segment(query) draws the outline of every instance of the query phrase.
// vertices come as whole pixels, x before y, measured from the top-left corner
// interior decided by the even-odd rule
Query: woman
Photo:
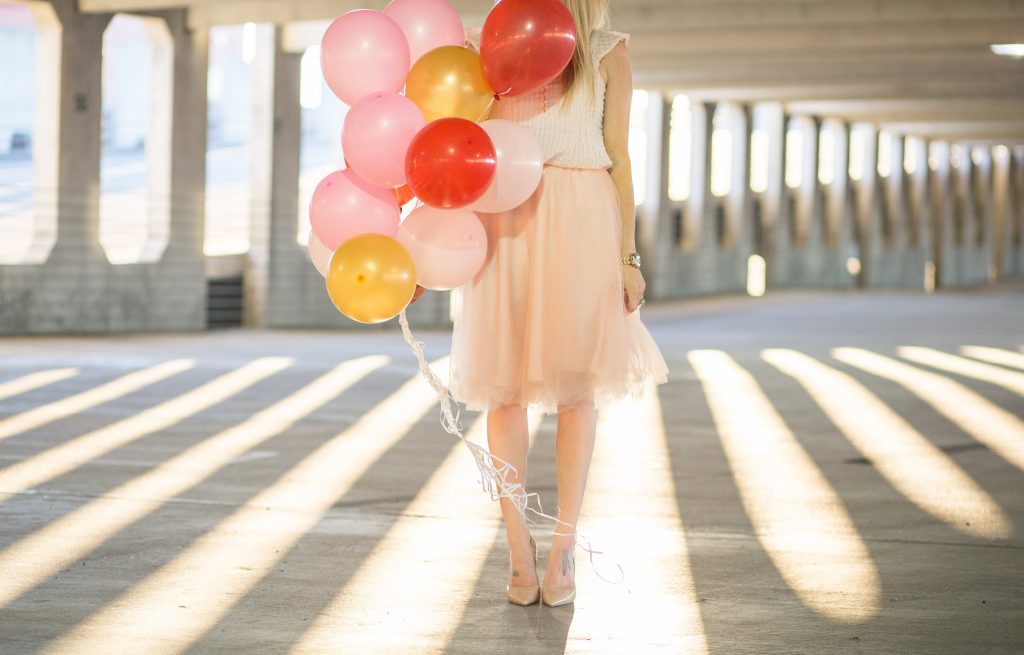
[[[508,497],[500,501],[510,553],[509,601],[527,606],[541,600],[552,607],[575,600],[574,558],[575,532],[594,446],[596,410],[608,402],[627,396],[640,398],[647,384],[667,381],[667,365],[636,311],[642,303],[645,285],[635,247],[634,199],[628,145],[629,116],[633,89],[626,34],[606,30],[608,0],[564,0],[576,22],[577,48],[562,77],[535,92],[496,101],[489,117],[516,121],[531,130],[541,146],[546,162],[539,188],[523,206],[500,214],[479,214],[488,236],[488,253],[481,271],[457,293],[450,371],[451,394],[470,410],[486,411],[489,450],[518,469],[508,481],[525,485],[528,444],[526,408],[557,414],[556,456],[559,524],[552,539],[542,587],[536,569],[536,546],[522,514]],[[479,50],[479,30],[467,30],[467,44]]]

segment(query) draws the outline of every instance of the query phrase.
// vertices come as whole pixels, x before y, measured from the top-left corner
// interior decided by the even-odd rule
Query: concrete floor
[[[602,411],[581,532],[602,555],[577,554],[579,597],[574,607],[511,606],[503,596],[508,559],[496,506],[480,488],[470,455],[440,424],[435,401],[398,333],[250,332],[91,338],[10,338],[0,342],[0,653],[713,653],[1024,653],[1024,288],[1020,284],[963,292],[777,293],[761,298],[718,298],[647,307],[643,315],[670,363],[671,381],[646,400]],[[534,416],[528,487],[553,512],[555,416]],[[447,354],[447,334],[420,332],[431,360]],[[465,413],[462,422],[473,441],[485,440],[477,414]],[[549,541],[546,522],[535,529],[542,566]]]

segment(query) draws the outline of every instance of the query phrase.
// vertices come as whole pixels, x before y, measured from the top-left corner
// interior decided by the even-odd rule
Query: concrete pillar
[[[726,114],[731,134],[730,185],[728,196],[717,200],[724,205],[725,226],[723,239],[718,248],[716,267],[725,290],[742,290],[747,289],[748,261],[752,252],[752,207],[753,197],[750,187],[751,150],[750,145],[753,126],[750,106],[730,102],[722,107]]]
[[[767,135],[768,165],[766,188],[764,195],[762,219],[765,237],[766,283],[767,288],[787,286],[790,282],[790,262],[789,257],[791,237],[789,228],[788,209],[789,190],[786,184],[785,176],[787,131],[789,118],[781,104],[773,104],[764,106],[763,116]]]
[[[1008,201],[1006,240],[1007,244],[1006,249],[1007,253],[1004,268],[1008,275],[1019,276],[1024,276],[1024,148],[1018,147],[1009,149],[1008,166]]]
[[[988,220],[987,202],[982,198],[985,194],[984,187],[988,187],[988,160],[985,156],[978,165],[974,163],[970,147],[962,147],[959,165],[955,171],[956,177],[956,201],[961,209],[961,219],[959,229],[959,238],[954,238],[950,246],[952,251],[946,258],[952,257],[957,259],[956,277],[947,279],[947,285],[973,285],[988,281],[990,272],[991,251],[987,243],[987,235],[991,236],[991,228],[986,229]]]
[[[280,46],[281,29],[271,24],[255,24],[251,30],[254,44],[251,135],[250,140],[250,248],[245,261],[244,280],[243,323],[249,326],[266,326],[268,322],[268,294],[273,275],[271,255],[276,238],[288,238],[284,225],[289,217],[280,212],[288,198],[293,199],[291,223],[296,222],[300,141],[299,122],[299,56],[284,52]]]
[[[731,180],[730,191],[725,201],[727,208],[726,214],[728,223],[724,248],[729,249],[735,248],[743,252],[743,258],[750,255],[752,234],[750,218],[753,196],[750,186],[751,154],[751,141],[753,126],[750,105],[738,104],[727,104],[732,135]]]
[[[1010,228],[1010,166],[1012,162],[1008,149],[1004,146],[997,146],[994,150],[992,160],[992,204],[993,226],[993,260],[995,279],[1001,279],[1007,276],[1010,258],[1011,233]]]
[[[637,233],[637,247],[643,261],[643,273],[647,285],[645,295],[652,299],[674,297],[675,289],[672,261],[680,245],[674,237],[674,212],[678,210],[668,194],[671,145],[671,121],[673,98],[658,94],[650,100],[661,105],[657,122],[648,121],[648,146],[653,150],[648,153],[649,174],[656,169],[659,181],[657,189],[651,189],[657,196],[656,204],[644,209]]]
[[[975,263],[974,273],[977,281],[994,281],[998,276],[995,264],[995,227],[994,204],[993,161],[991,147],[976,147],[972,155],[973,172],[972,197],[974,207],[973,216],[974,221],[971,248],[972,257]],[[977,157],[977,163],[973,161]]]
[[[929,199],[929,180],[928,143],[923,139],[918,138],[905,145],[905,152],[912,148],[915,165],[914,171],[906,176],[905,204],[907,215],[907,248],[920,262],[920,270],[910,269],[907,274],[908,286],[918,274],[925,290],[930,291],[935,288],[935,266],[933,257],[931,229],[933,223],[931,219],[932,204]]]
[[[850,145],[851,130],[848,122],[840,120],[826,122],[825,127],[831,131],[834,146],[833,151],[833,162],[834,176],[825,196],[825,246],[834,249],[842,242],[848,241],[851,236],[849,228],[853,218],[853,211],[851,189],[851,181],[849,175]],[[844,267],[846,257],[853,253],[844,251]]]
[[[802,117],[796,120],[802,135],[801,180],[800,187],[796,190],[797,198],[794,224],[796,229],[792,237],[794,249],[813,248],[820,238],[820,220],[822,209],[820,202],[818,169],[819,171],[819,162],[821,119],[817,117]],[[801,283],[813,283],[812,279],[803,279]]]
[[[691,145],[690,194],[686,209],[683,250],[691,250],[698,247],[706,247],[714,241],[714,234],[707,235],[708,218],[712,210],[715,200],[711,192],[711,177],[713,124],[716,104],[709,102],[692,102],[691,107],[692,116],[691,131]]]

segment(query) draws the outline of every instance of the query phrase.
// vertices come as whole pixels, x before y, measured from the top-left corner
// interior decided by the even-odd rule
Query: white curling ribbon
[[[538,516],[569,527],[574,532],[562,533],[556,530],[553,534],[569,536],[576,532],[576,545],[588,553],[591,566],[598,577],[607,582],[618,584],[624,580],[624,572],[621,565],[615,562],[620,574],[619,580],[613,582],[602,576],[594,563],[594,556],[604,553],[592,549],[590,540],[575,530],[575,525],[545,513],[537,492],[525,493],[522,483],[507,481],[510,470],[518,477],[518,472],[514,465],[491,453],[485,448],[466,439],[459,424],[460,409],[446,385],[431,370],[426,360],[423,350],[424,343],[414,339],[409,326],[404,309],[398,316],[404,338],[418,361],[420,372],[436,392],[441,404],[441,423],[446,432],[459,438],[469,449],[481,474],[479,481],[483,489],[488,492],[492,501],[508,497],[530,525],[540,525],[526,514],[528,510]],[[529,506],[530,496],[536,497],[539,510]],[[579,544],[580,540],[585,541],[586,545]]]

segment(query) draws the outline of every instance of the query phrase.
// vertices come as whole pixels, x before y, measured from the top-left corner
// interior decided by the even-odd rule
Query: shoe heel
[[[538,583],[537,585],[526,587],[515,587],[507,585],[506,590],[506,594],[508,601],[516,605],[527,606],[537,603],[540,599],[541,595],[541,588]],[[531,547],[533,552],[534,566],[536,572],[536,543],[531,535]],[[511,551],[510,553],[510,567],[511,565]]]
[[[551,607],[555,607],[569,604],[574,602],[576,595],[575,575],[576,571],[575,566],[575,543],[573,546],[573,584],[570,586],[546,587],[542,588],[541,599],[542,603]]]

